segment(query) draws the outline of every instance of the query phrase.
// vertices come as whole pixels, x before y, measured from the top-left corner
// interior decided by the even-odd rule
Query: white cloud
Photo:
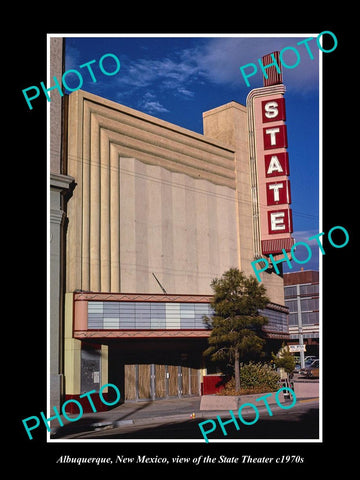
[[[300,63],[292,69],[283,67],[284,83],[290,88],[303,91],[317,88],[318,82],[318,71],[319,67],[318,56],[318,49],[315,38],[307,43],[314,56],[313,61],[310,57],[305,46],[296,44],[310,37],[264,37],[248,38],[238,37],[210,39],[204,47],[193,53],[193,58],[196,57],[198,68],[206,75],[208,79],[216,83],[227,85],[246,86],[245,82],[239,68],[253,62],[258,68],[257,74],[249,78],[251,88],[262,86],[262,73],[258,61],[266,54],[281,50],[286,47],[293,47],[283,52],[283,62],[289,66],[295,65],[298,59],[294,47],[300,55]]]
[[[156,97],[153,93],[149,92],[146,92],[142,99],[140,103],[140,107],[146,112],[151,113],[155,113],[168,112],[169,110],[165,107],[157,100],[156,101]]]
[[[136,87],[153,87],[155,84],[159,87],[172,90],[180,88],[183,94],[188,95],[192,93],[187,87],[192,80],[192,76],[197,73],[197,66],[192,65],[178,57],[176,61],[165,57],[165,58],[158,60],[138,59],[126,66],[122,70],[122,75],[119,79],[119,84],[128,85],[133,88]]]
[[[294,243],[303,242],[296,246],[294,254],[298,260],[302,261],[309,260],[305,263],[308,269],[310,264],[312,269],[317,266],[319,261],[320,254],[322,255],[317,239],[308,240],[309,238],[319,233],[318,231],[310,230],[305,231],[295,231],[292,235],[296,242]],[[322,236],[318,237],[321,244],[322,242]],[[308,245],[308,247],[305,246]]]
[[[149,113],[158,113],[170,111],[161,103],[161,98],[169,94],[179,97],[185,100],[192,98],[195,94],[193,87],[198,77],[201,73],[197,64],[192,58],[187,56],[187,51],[180,50],[176,52],[172,52],[170,56],[157,59],[143,59],[129,60],[127,63],[123,62],[121,75],[117,79],[119,90],[118,98],[122,99],[127,96],[134,96],[143,98],[138,103],[138,107]],[[142,94],[146,88],[146,93]]]
[[[266,54],[287,47],[292,47],[283,53],[283,62],[290,66],[296,64],[297,58],[294,48],[300,53],[300,63],[294,68],[283,68],[284,82],[288,89],[304,92],[316,89],[318,85],[319,55],[315,37],[307,43],[314,57],[312,61],[305,46],[296,44],[310,37],[305,35],[296,37],[227,37],[202,38],[196,47],[171,52],[169,56],[158,59],[137,59],[122,67],[122,74],[119,78],[119,84],[130,89],[157,87],[159,91],[172,93],[185,98],[191,98],[194,94],[195,84],[204,81],[233,88],[256,88],[263,85],[261,69],[257,61]],[[257,74],[249,78],[250,87],[246,87],[245,81],[239,68],[251,62],[259,68]]]
[[[144,103],[143,106],[144,111],[151,113],[160,112],[166,112],[170,111],[167,109],[162,105],[161,105],[159,101],[148,101]]]
[[[262,74],[257,60],[268,53],[288,47],[296,47],[302,57],[298,66],[292,69],[283,69],[284,81],[288,90],[304,93],[315,89],[318,84],[318,50],[315,38],[308,43],[316,59],[311,60],[304,45],[297,45],[298,42],[309,37],[305,36],[296,37],[200,37],[197,41],[193,41],[191,48],[172,50],[163,56],[156,57],[156,51],[152,52],[154,58],[127,58],[121,65],[121,72],[114,80],[118,90],[115,98],[119,101],[123,101],[130,97],[143,99],[138,102],[138,106],[151,113],[160,112],[168,112],[165,99],[168,94],[186,100],[192,99],[202,84],[207,83],[218,85],[246,93],[255,88],[262,86]],[[249,79],[251,87],[247,87],[240,71],[240,67],[252,62],[258,66],[258,73]],[[77,68],[79,63],[79,50],[69,45],[66,52],[67,64],[68,69]],[[294,52],[290,50],[284,54],[284,61],[294,62]],[[151,91],[153,96],[149,98],[142,96],[145,91]],[[102,86],[100,78],[97,84],[90,86],[98,89]],[[105,90],[109,82],[105,79],[107,83],[103,86]]]
[[[318,234],[320,232],[313,230],[308,230],[304,231],[295,231],[292,235],[295,239],[296,242],[300,242],[299,241],[317,245],[317,243],[316,239],[309,240],[309,238],[313,236]],[[321,240],[321,235],[320,238]]]

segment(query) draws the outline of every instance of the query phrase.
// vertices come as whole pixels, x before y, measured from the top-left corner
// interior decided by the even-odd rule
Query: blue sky
[[[249,78],[250,88],[246,85],[238,67],[255,62],[265,54],[288,47],[296,47],[301,57],[300,63],[294,68],[283,68],[283,81],[286,87],[285,99],[286,103],[287,125],[294,236],[297,241],[305,241],[320,231],[319,222],[319,52],[315,38],[307,43],[315,59],[310,58],[304,45],[297,46],[298,42],[317,35],[301,33],[296,36],[196,36],[140,36],[120,37],[106,36],[84,37],[77,36],[67,37],[65,41],[65,70],[74,69],[84,72],[82,89],[202,134],[202,113],[233,100],[245,105],[247,96],[251,89],[263,86],[261,71]],[[93,82],[85,70],[78,67],[94,59],[98,61],[105,53],[113,53],[120,59],[121,67],[119,73],[113,76],[106,76],[93,66],[97,82]],[[292,261],[293,270],[318,268],[319,249],[315,242],[308,242],[313,252],[312,260],[302,266]],[[295,54],[290,48],[283,57],[285,63],[293,66],[296,62]],[[299,259],[306,258],[306,252],[303,246],[298,252]],[[70,73],[66,78],[70,88],[72,79]],[[78,79],[74,76],[74,89]],[[285,266],[284,271],[291,271]]]

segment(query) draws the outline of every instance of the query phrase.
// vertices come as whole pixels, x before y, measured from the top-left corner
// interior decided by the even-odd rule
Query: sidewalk
[[[163,421],[173,421],[193,418],[201,417],[203,413],[200,410],[200,397],[191,397],[187,398],[181,398],[151,401],[126,402],[108,411],[84,414],[78,421],[72,422],[67,420],[62,416],[64,427],[53,425],[51,431],[51,438],[62,438],[72,434],[110,427],[119,427],[123,425],[131,425],[148,424]]]
[[[51,439],[59,439],[74,435],[81,433],[124,426],[139,425],[147,425],[155,423],[163,423],[184,420],[208,418],[215,418],[217,414],[224,418],[230,413],[224,410],[218,411],[200,411],[200,401],[201,397],[189,397],[187,398],[181,398],[151,401],[127,402],[111,410],[104,412],[97,412],[85,414],[77,421],[72,422],[67,420],[62,416],[64,426],[61,427],[58,423],[52,426]],[[312,399],[305,399],[297,398],[298,402],[317,400],[316,398]],[[272,405],[271,408],[280,408]]]

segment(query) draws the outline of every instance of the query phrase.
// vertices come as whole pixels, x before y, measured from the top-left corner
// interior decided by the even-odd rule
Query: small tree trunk
[[[239,351],[237,350],[235,350],[235,366],[234,364],[235,370],[235,389],[238,393],[240,390],[240,358]]]

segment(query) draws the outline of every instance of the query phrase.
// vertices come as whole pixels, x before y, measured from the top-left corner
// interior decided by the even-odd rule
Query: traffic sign
[[[305,352],[306,350],[306,345],[289,345],[289,350],[291,353],[298,352]]]

